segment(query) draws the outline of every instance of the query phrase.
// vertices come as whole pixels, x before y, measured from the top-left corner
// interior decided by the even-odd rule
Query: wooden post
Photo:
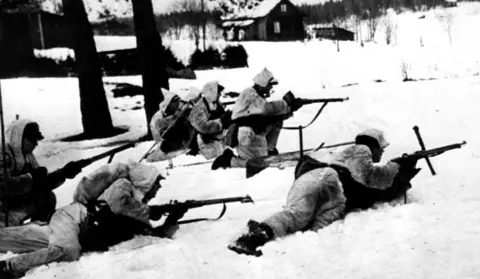
[[[300,159],[302,159],[304,151],[303,148],[303,128],[300,124],[299,127],[299,135],[300,151]]]
[[[41,49],[45,49],[45,43],[43,30],[43,26],[41,17],[41,13],[38,13],[37,16],[37,20],[39,31],[40,39]]]
[[[1,145],[2,149],[3,171],[3,177],[4,179],[3,183],[4,183],[2,188],[0,189],[2,197],[2,206],[5,217],[4,216],[5,227],[8,227],[8,200],[6,196],[6,192],[8,180],[7,175],[7,171],[6,148],[5,135],[4,120],[3,105],[1,87],[1,80],[0,82],[0,113],[1,135]]]

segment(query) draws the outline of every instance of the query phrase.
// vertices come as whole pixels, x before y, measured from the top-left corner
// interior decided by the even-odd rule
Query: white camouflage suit
[[[269,116],[285,116],[283,119],[279,118],[276,122],[269,124],[263,133],[256,134],[252,128],[247,126],[240,126],[238,129],[238,144],[236,148],[238,155],[233,157],[230,162],[231,167],[245,167],[248,159],[269,155],[267,151],[275,149],[284,119],[291,115],[291,110],[287,103],[283,100],[268,101],[262,96],[252,87],[250,87],[241,92],[234,105],[232,111],[232,120],[234,121],[240,118],[254,115]],[[272,80],[274,80],[272,73],[265,69],[253,78],[254,83],[261,86],[266,86]]]
[[[202,91],[202,97],[196,103],[190,114],[189,119],[191,124],[198,133],[196,138],[199,148],[199,153],[207,159],[212,159],[222,154],[226,147],[223,140],[224,136],[224,130],[229,127],[223,127],[220,118],[210,119],[212,114],[219,111],[224,111],[220,104],[218,102],[220,95],[218,91],[219,83],[216,81],[206,83]]]
[[[36,168],[40,167],[34,154],[32,153],[24,153],[22,148],[24,131],[27,125],[36,122],[26,119],[20,119],[12,122],[8,127],[5,133],[6,143],[6,162],[3,161],[3,157],[0,153],[0,189],[10,194],[8,198],[11,203],[13,199],[23,202],[12,206],[8,207],[8,222],[10,226],[16,226],[21,225],[23,220],[30,218],[33,213],[40,210],[42,204],[47,206],[54,210],[56,203],[56,198],[53,192],[50,191],[42,196],[36,196],[34,200],[28,198],[35,191],[35,187],[40,185],[34,185],[32,176],[29,172]],[[5,218],[2,206],[2,201],[4,197],[0,196],[0,227],[5,227]],[[50,186],[53,190],[64,183],[65,179],[63,179]],[[4,173],[4,164],[7,171],[8,172]],[[4,185],[6,179],[8,185]],[[0,146],[0,152],[2,151]]]
[[[74,194],[74,202],[57,210],[52,217],[48,226],[41,226],[34,224],[28,224],[23,226],[4,228],[0,228],[0,253],[10,252],[22,254],[6,260],[8,270],[20,277],[30,269],[55,261],[74,261],[79,259],[82,248],[79,241],[79,235],[86,225],[88,215],[86,205],[89,201],[104,200],[110,207],[113,213],[125,215],[150,225],[149,218],[150,210],[147,204],[142,202],[143,196],[147,193],[157,180],[159,173],[156,167],[136,163],[128,165],[120,163],[112,163],[101,167],[81,180]]]
[[[305,173],[298,178],[293,184],[288,193],[286,205],[283,210],[266,219],[264,222],[271,227],[274,233],[275,237],[281,237],[299,231],[311,230],[316,231],[343,217],[345,208],[346,199],[343,193],[343,189],[337,173],[333,168],[327,167],[312,170]],[[391,161],[382,166],[373,165],[372,154],[370,150],[367,146],[358,144],[349,147],[340,152],[333,155],[329,163],[343,166],[348,168],[355,180],[368,187],[380,189],[385,189],[391,186],[394,178],[399,169],[399,165]]]
[[[171,111],[171,103],[174,98],[179,98],[176,93],[162,89],[162,92],[164,96],[164,100],[160,103],[158,111],[153,116],[149,124],[153,139],[157,142],[159,147],[164,140],[165,140],[163,136],[166,130],[171,127],[183,111],[191,109],[192,105],[191,103],[196,102],[200,97],[200,92],[196,92],[192,89],[190,94],[188,94],[185,100],[180,101],[178,108],[175,109],[175,111]],[[188,148],[195,135],[194,129],[190,127],[185,127],[187,132],[178,140],[182,142],[178,147],[178,149],[171,152],[164,153],[160,148],[158,148],[147,157],[147,162],[154,162],[161,161],[173,158],[188,151]]]

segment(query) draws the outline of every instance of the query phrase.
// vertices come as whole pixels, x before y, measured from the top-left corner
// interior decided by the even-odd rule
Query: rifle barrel
[[[231,105],[235,104],[235,101],[229,101],[225,102],[222,102],[222,105],[227,106],[227,105]]]
[[[341,102],[349,100],[349,97],[345,97],[347,98],[329,98],[311,99],[302,99],[304,105],[316,103],[320,103],[335,102]]]
[[[444,146],[428,150],[424,151],[418,151],[413,154],[420,158],[425,157],[425,156],[430,157],[434,156],[439,155],[444,152],[449,150],[461,148],[462,146],[466,144],[466,140],[462,142]]]
[[[213,199],[197,201],[196,200],[191,202],[191,204],[195,207],[200,207],[206,205],[219,204],[233,202],[241,202],[249,198],[247,197],[233,197],[229,198]]]
[[[83,164],[85,166],[86,166],[94,162],[112,155],[135,146],[135,142],[131,142],[113,149],[94,156],[92,156],[92,157],[80,160]]]

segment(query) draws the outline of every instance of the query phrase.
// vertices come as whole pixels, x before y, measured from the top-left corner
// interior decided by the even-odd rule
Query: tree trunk
[[[203,44],[203,51],[207,50],[206,49],[206,27],[207,21],[206,17],[205,10],[204,0],[201,0],[201,14],[202,26]]]
[[[85,138],[100,138],[114,135],[114,130],[103,84],[101,66],[93,36],[93,32],[86,13],[82,0],[62,0],[64,13],[65,17],[72,29],[72,39],[78,76],[80,96],[80,106],[82,117],[82,122]]]
[[[158,111],[160,102],[164,99],[160,88],[169,89],[169,85],[168,76],[166,70],[166,66],[163,58],[164,54],[164,49],[161,38],[157,30],[151,0],[132,0],[132,4],[134,16],[134,22],[140,68],[142,74],[142,78],[144,93],[144,105],[146,116],[148,131],[148,139],[152,138],[149,124],[154,114]]]

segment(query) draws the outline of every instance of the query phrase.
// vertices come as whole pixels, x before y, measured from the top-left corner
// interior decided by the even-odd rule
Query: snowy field
[[[173,240],[139,237],[114,247],[107,253],[91,253],[72,263],[52,263],[29,272],[25,278],[330,278],[480,278],[480,193],[478,189],[480,176],[480,141],[478,109],[480,102],[480,42],[477,28],[480,24],[480,6],[475,3],[465,3],[454,9],[453,44],[439,26],[436,30],[434,12],[428,12],[425,21],[433,25],[425,30],[424,47],[419,47],[417,30],[411,29],[420,14],[399,14],[398,44],[389,47],[383,43],[368,43],[362,48],[355,42],[341,43],[341,51],[337,52],[336,45],[328,41],[273,43],[250,42],[245,44],[249,57],[250,68],[226,70],[197,71],[198,80],[171,80],[171,90],[182,92],[191,87],[200,87],[207,81],[217,79],[229,90],[238,91],[251,84],[251,78],[266,65],[281,82],[273,97],[280,98],[286,90],[292,90],[297,96],[308,98],[349,97],[348,102],[329,104],[317,121],[304,132],[304,146],[309,149],[324,142],[328,145],[352,140],[357,133],[368,126],[383,129],[391,144],[383,155],[384,161],[420,149],[412,127],[418,124],[427,148],[467,141],[463,148],[448,152],[432,159],[437,175],[431,176],[425,161],[418,162],[422,170],[414,180],[405,206],[401,201],[378,205],[372,209],[354,213],[318,232],[299,233],[267,244],[263,250],[264,256],[260,258],[237,255],[225,247],[243,232],[249,219],[260,220],[281,209],[293,179],[293,168],[268,169],[247,181],[244,169],[210,171],[210,165],[166,169],[166,163],[155,164],[168,175],[153,203],[165,203],[172,199],[205,199],[249,195],[255,200],[255,204],[229,204],[227,212],[220,221],[183,224]],[[5,120],[7,124],[17,116],[37,120],[46,138],[36,150],[39,161],[51,170],[62,166],[70,160],[76,160],[108,150],[116,143],[138,138],[146,131],[144,111],[127,109],[143,102],[142,97],[114,99],[111,92],[107,92],[114,125],[130,127],[129,133],[108,139],[66,143],[57,139],[82,132],[77,80],[69,78],[59,79],[15,79],[2,81]],[[56,191],[59,207],[70,203],[74,189],[80,178],[106,162],[102,160],[85,168],[77,178],[68,181]],[[285,126],[307,124],[318,110],[319,104],[302,107]],[[283,131],[277,144],[280,152],[298,150],[297,132]],[[153,143],[148,142],[116,155],[115,161],[138,160]],[[222,206],[208,206],[189,211],[184,218],[216,217]],[[105,77],[105,81],[125,81],[140,85],[141,77]],[[173,160],[174,166],[204,160],[183,155]],[[409,78],[419,81],[403,82],[402,66],[406,62]],[[187,51],[181,42],[177,42],[176,52]],[[14,255],[0,255],[0,260]],[[313,155],[322,156],[326,150]]]

